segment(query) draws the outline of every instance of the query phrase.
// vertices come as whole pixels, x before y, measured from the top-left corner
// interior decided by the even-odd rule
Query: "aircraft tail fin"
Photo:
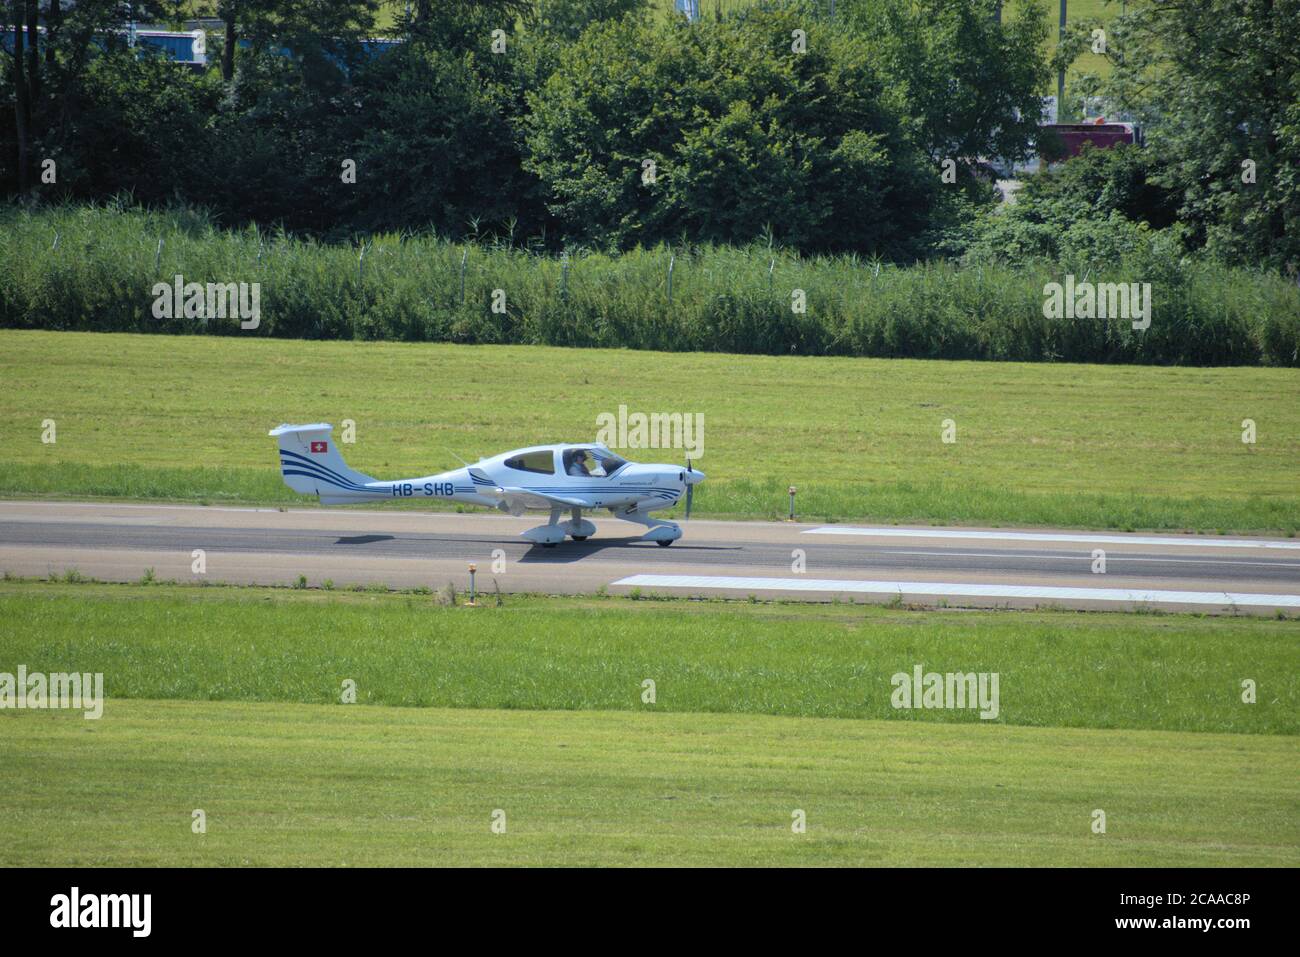
[[[323,503],[331,504],[374,496],[374,490],[365,488],[366,484],[377,482],[374,478],[352,470],[346,465],[332,437],[332,425],[324,423],[306,425],[283,424],[267,433],[278,438],[282,476],[286,484],[295,491],[306,494],[318,494]]]

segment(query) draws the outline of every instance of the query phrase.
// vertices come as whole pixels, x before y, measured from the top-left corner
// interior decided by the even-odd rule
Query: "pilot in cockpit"
[[[571,476],[584,477],[590,477],[591,474],[586,465],[585,461],[587,454],[585,450],[577,449],[579,450],[571,450],[565,455],[568,459],[568,464],[566,468],[566,473]]]

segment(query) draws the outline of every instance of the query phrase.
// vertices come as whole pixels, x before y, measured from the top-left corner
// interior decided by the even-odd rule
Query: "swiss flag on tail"
[[[312,441],[310,444],[310,451],[313,453],[326,453],[328,445],[326,441]]]

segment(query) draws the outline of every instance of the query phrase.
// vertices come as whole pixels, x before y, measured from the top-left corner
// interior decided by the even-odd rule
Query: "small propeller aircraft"
[[[320,423],[307,425],[281,425],[267,433],[278,438],[283,480],[295,492],[318,495],[321,504],[329,505],[398,499],[428,498],[492,507],[519,517],[527,510],[550,510],[549,522],[522,532],[524,539],[552,548],[568,537],[581,542],[596,532],[594,524],[582,517],[583,510],[606,508],[617,518],[649,528],[640,538],[666,547],[683,535],[678,524],[653,516],[649,513],[671,507],[685,495],[685,518],[690,516],[694,486],[706,477],[691,465],[641,464],[624,460],[602,444],[557,444],[516,449],[457,469],[420,478],[381,481],[348,468],[331,437],[332,425]],[[566,511],[571,515],[567,521],[559,520]]]

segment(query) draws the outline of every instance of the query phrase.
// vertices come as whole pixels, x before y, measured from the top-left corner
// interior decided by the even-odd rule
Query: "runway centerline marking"
[[[844,535],[889,538],[919,538],[1079,543],[1084,544],[1129,544],[1182,547],[1266,548],[1300,550],[1300,541],[1293,541],[1210,538],[1205,536],[1164,537],[1073,533],[955,530],[944,529],[882,528],[843,526],[824,526],[805,530],[802,534]]]
[[[1090,601],[1132,603],[1164,603],[1283,608],[1300,608],[1300,595],[1204,591],[1005,585],[999,584],[893,581],[638,574],[612,582],[615,586],[699,588],[752,591],[795,591],[844,592],[887,595],[904,594],[940,597],[971,597]]]

